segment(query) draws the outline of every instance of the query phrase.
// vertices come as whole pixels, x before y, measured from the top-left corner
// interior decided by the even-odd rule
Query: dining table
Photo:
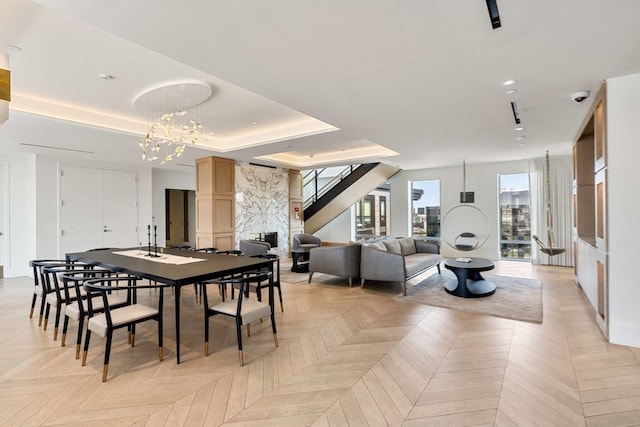
[[[176,362],[180,364],[180,301],[181,287],[264,268],[268,268],[273,273],[274,264],[276,260],[269,258],[242,256],[233,256],[221,254],[165,248],[143,248],[107,248],[66,254],[67,261],[74,262],[81,262],[120,272],[144,279],[165,284],[174,288],[175,311],[176,347]],[[270,282],[269,291],[269,302],[272,306],[273,313],[273,287]]]

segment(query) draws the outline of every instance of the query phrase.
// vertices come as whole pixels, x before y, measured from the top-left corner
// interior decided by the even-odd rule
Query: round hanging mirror
[[[488,218],[479,208],[468,204],[462,204],[456,206],[448,211],[442,219],[442,238],[451,248],[463,251],[469,251],[477,249],[484,245],[487,241],[490,234]]]

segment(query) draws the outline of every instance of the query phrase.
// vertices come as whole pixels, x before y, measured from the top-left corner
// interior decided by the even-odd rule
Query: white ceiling
[[[254,162],[298,168],[323,164],[380,161],[407,169],[496,161],[506,161],[567,153],[594,96],[579,105],[571,100],[572,93],[589,89],[594,95],[603,79],[640,72],[640,0],[574,0],[498,1],[503,28],[492,30],[484,0],[439,1],[435,0],[208,0],[93,0],[0,0],[0,50],[9,54],[12,74],[12,100],[9,120],[0,127],[1,151],[20,150],[52,155],[60,154],[55,148],[72,149],[64,154],[88,161],[142,164],[137,141],[147,130],[151,117],[133,107],[134,98],[150,88],[176,81],[197,80],[212,85],[213,95],[195,111],[216,151],[188,147],[181,159],[161,167],[178,169],[192,166],[195,158],[213,155]],[[524,130],[516,132],[510,102],[516,100]],[[508,95],[502,81],[515,78],[517,93]],[[108,74],[114,79],[101,79],[100,74]]]

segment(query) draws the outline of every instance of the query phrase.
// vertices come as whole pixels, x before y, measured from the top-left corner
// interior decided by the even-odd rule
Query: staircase
[[[304,191],[304,227],[305,233],[313,234],[347,209],[383,182],[387,180],[400,170],[398,168],[381,163],[372,163],[335,168],[328,168],[303,172]]]

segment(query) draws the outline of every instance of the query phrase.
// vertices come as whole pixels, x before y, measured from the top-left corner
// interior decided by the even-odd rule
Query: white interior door
[[[137,190],[136,173],[128,171],[102,170],[102,226],[103,232],[102,247],[135,247],[139,245],[137,238]]]
[[[59,199],[60,249],[59,256],[64,256],[65,253],[83,251],[93,248],[102,246],[101,194],[101,173],[100,169],[71,166],[61,166],[59,186]]]
[[[100,247],[137,247],[137,185],[135,172],[111,170],[65,165],[61,167],[59,187],[60,202],[59,206],[60,242],[60,256],[70,252],[77,252]]]

